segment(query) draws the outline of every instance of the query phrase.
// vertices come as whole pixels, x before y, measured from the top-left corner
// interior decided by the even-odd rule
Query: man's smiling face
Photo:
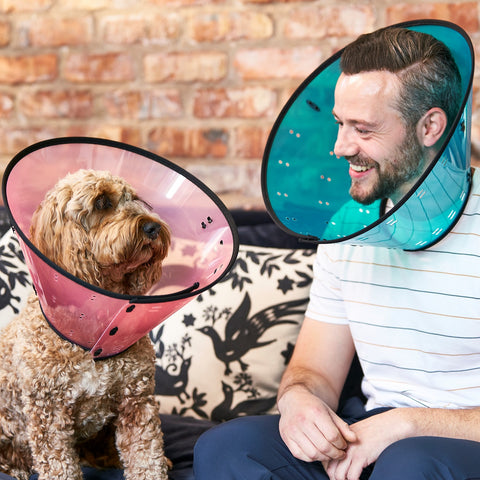
[[[396,75],[387,71],[372,71],[351,75],[341,74],[336,86],[333,114],[339,126],[334,152],[339,157],[343,157],[349,162],[351,182],[350,194],[354,200],[364,204],[369,204],[378,199],[389,198],[397,202],[408,192],[425,168],[424,152],[417,136],[415,126],[407,128],[401,114],[395,107],[395,102],[398,97],[400,82]]]

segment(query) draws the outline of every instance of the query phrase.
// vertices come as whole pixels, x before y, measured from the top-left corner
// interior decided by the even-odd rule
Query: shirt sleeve
[[[348,324],[348,320],[342,296],[342,288],[340,274],[340,267],[343,263],[340,258],[338,245],[334,244],[319,245],[313,267],[314,278],[311,286],[309,303],[306,312],[306,316],[312,319],[328,323],[341,324]]]

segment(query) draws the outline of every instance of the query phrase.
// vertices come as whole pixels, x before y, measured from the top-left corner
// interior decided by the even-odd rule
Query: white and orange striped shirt
[[[358,354],[365,376],[362,387],[368,399],[367,409],[383,406],[414,406],[448,408],[460,408],[480,406],[480,177],[477,170],[468,202],[462,216],[449,234],[438,243],[423,251],[410,252],[382,247],[354,246],[342,244],[320,245],[314,267],[315,276],[306,315],[313,319],[330,323],[349,324]]]

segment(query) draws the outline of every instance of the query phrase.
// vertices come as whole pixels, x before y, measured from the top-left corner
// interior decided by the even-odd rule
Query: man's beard
[[[345,158],[353,164],[373,166],[377,173],[377,180],[373,186],[367,191],[353,179],[349,193],[354,200],[364,205],[368,205],[379,199],[391,198],[393,194],[398,191],[400,187],[414,178],[419,176],[422,170],[423,164],[423,150],[416,136],[407,134],[406,138],[393,154],[395,161],[387,163],[383,171],[380,170],[380,165],[376,162],[360,155]]]

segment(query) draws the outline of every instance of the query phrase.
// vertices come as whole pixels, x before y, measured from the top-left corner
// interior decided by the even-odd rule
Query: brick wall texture
[[[286,100],[303,79],[330,55],[360,34],[392,23],[419,18],[435,18],[456,22],[470,34],[477,50],[480,44],[479,12],[480,2],[468,1],[437,2],[433,1],[363,0],[359,1],[339,0],[0,0],[0,172],[18,151],[37,141],[53,137],[83,135],[107,138],[132,144],[159,154],[187,169],[207,184],[231,207],[262,207],[260,180],[261,157],[269,131]],[[478,95],[479,79],[475,78],[472,142],[480,144],[480,107]]]

